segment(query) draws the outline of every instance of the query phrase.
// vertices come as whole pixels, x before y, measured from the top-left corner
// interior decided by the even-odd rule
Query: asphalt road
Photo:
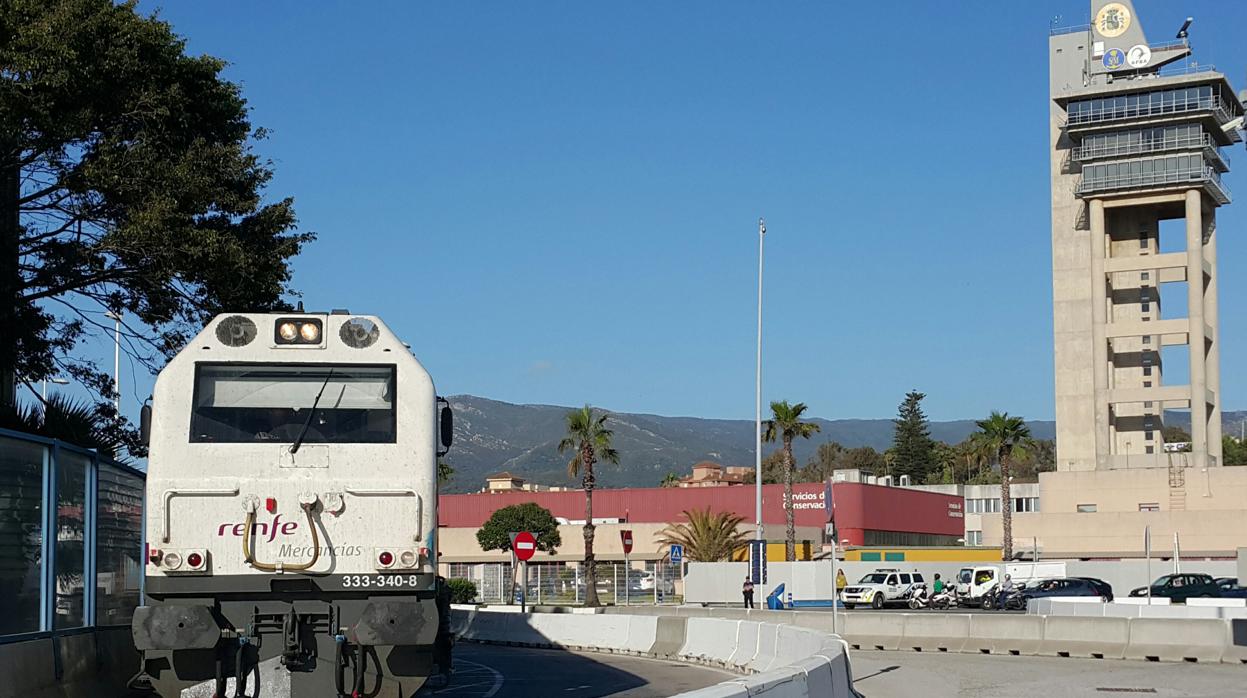
[[[448,686],[440,686],[440,679],[433,679],[417,694],[417,698],[548,698],[554,696],[573,698],[659,698],[715,684],[736,675],[707,667],[627,656],[463,643],[455,645],[455,672]]]
[[[1158,663],[1130,661],[1015,656],[858,650],[850,653],[856,689],[867,698],[1050,698],[1108,697],[1126,695],[1192,698],[1241,698],[1247,694],[1247,667],[1225,664]]]

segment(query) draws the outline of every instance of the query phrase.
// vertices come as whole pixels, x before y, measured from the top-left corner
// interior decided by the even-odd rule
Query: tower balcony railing
[[[1112,159],[1137,155],[1197,149],[1201,149],[1209,160],[1218,165],[1221,171],[1228,171],[1231,159],[1225,154],[1210,134],[1203,132],[1171,138],[1124,142],[1120,140],[1112,143],[1086,142],[1072,150],[1072,158],[1074,162],[1084,163],[1096,160]]]
[[[1211,166],[1202,166],[1173,170],[1122,174],[1103,177],[1090,177],[1084,176],[1077,189],[1077,194],[1084,197],[1095,194],[1135,190],[1140,190],[1177,187],[1182,185],[1202,184],[1218,203],[1223,205],[1230,203],[1230,193],[1222,182],[1219,173]]]
[[[1165,95],[1165,99],[1158,101],[1137,99],[1148,95],[1126,95],[1135,99],[1122,104],[1109,103],[1102,105],[1090,105],[1079,111],[1071,111],[1066,118],[1066,126],[1071,127],[1089,126],[1149,117],[1157,117],[1206,112],[1210,113],[1222,124],[1232,120],[1234,112],[1228,103],[1218,95],[1183,96]]]

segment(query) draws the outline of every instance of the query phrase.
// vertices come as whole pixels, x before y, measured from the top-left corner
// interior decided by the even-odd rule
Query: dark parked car
[[[1091,578],[1072,577],[1042,580],[1026,587],[1016,594],[1022,599],[1024,605],[1026,600],[1035,598],[1054,597],[1098,597],[1105,601],[1113,601],[1113,594],[1111,586],[1102,580]]]
[[[1222,577],[1215,580],[1220,590],[1221,597],[1226,598],[1247,598],[1247,588],[1239,586],[1237,578]]]
[[[1161,576],[1151,586],[1151,595],[1155,597],[1166,597],[1177,603],[1184,603],[1189,598],[1199,597],[1214,598],[1222,596],[1221,590],[1214,578],[1207,574],[1195,573],[1183,573]],[[1148,587],[1141,587],[1131,591],[1129,596],[1136,597],[1148,596]]]

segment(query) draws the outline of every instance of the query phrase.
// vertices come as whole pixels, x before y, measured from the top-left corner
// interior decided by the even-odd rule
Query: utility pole
[[[19,201],[21,197],[21,168],[18,162],[20,144],[11,134],[5,134],[0,142],[0,154],[6,158],[0,165],[0,327],[5,328],[6,339],[0,342],[0,408],[16,405],[17,371],[17,343],[9,328],[15,327],[19,305],[22,301],[22,280],[19,264],[19,255],[21,230]]]
[[[763,251],[766,229],[764,219],[760,218],[758,230],[759,249],[758,258],[758,296],[757,329],[755,429],[755,471],[756,519],[755,540],[764,541],[762,510],[762,485],[763,481],[761,448],[762,444],[761,415],[762,318],[763,268]]]
[[[115,410],[120,416],[120,390],[119,375],[120,329],[121,315],[112,311],[107,311],[104,316],[115,321],[114,344],[114,370],[113,374],[114,382],[114,404]]]

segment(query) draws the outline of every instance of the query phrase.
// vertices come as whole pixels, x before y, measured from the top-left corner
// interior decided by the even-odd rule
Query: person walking
[[[845,575],[843,569],[838,569],[835,582],[836,592],[836,597],[839,598],[847,585],[847,580]]]
[[[749,609],[754,608],[753,595],[754,597],[754,586],[751,578],[746,577],[742,587],[742,592],[744,603],[744,608]]]

